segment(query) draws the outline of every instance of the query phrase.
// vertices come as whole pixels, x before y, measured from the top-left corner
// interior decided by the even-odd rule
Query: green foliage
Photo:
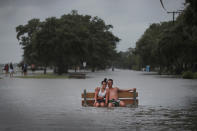
[[[35,57],[36,55],[34,51],[34,45],[32,44],[32,40],[35,34],[39,28],[41,23],[39,19],[32,19],[28,21],[28,24],[24,25],[20,25],[16,27],[17,37],[17,39],[21,42],[19,43],[23,48],[24,52],[23,56],[25,61],[28,63],[33,62],[33,64],[36,60]]]
[[[193,79],[194,77],[194,73],[193,73],[190,71],[185,71],[187,72],[183,72],[182,77],[182,78],[187,79]]]
[[[177,18],[175,22],[170,21],[166,22],[156,23],[151,24],[141,37],[136,43],[136,48],[131,48],[124,52],[119,52],[116,60],[114,64],[117,68],[125,68],[130,69],[139,70],[147,65],[151,65],[151,69],[156,69],[160,74],[164,73],[171,74],[180,74],[184,71],[190,70],[194,72],[197,71],[197,13],[197,0],[186,0],[187,5],[184,10]],[[162,5],[162,1],[161,2]]]
[[[49,66],[53,66],[57,67],[58,71],[56,71],[60,74],[67,72],[69,67],[73,67],[81,66],[82,62],[85,61],[87,62],[87,66],[93,70],[98,69],[104,69],[108,66],[110,66],[116,52],[115,50],[117,42],[119,42],[119,38],[113,35],[113,33],[109,30],[114,27],[111,25],[106,25],[103,20],[97,17],[93,17],[88,15],[79,15],[75,9],[69,14],[63,14],[60,18],[52,17],[45,19],[45,21],[41,22],[37,19],[33,19],[29,21],[27,25],[19,25],[16,29],[17,34],[17,38],[22,46],[24,50],[24,58],[25,62],[30,63],[35,63],[46,67]]]
[[[140,70],[139,65],[140,64],[139,60],[139,56],[135,54],[135,50],[134,48],[130,48],[125,52],[120,51],[117,55],[116,58],[116,59],[114,63],[114,66],[118,68],[128,69],[139,70]]]
[[[134,65],[132,66],[132,70],[140,70],[138,66]]]
[[[197,72],[195,72],[193,76],[194,76],[194,79],[197,79]]]
[[[196,71],[197,59],[197,51],[196,53],[197,47],[197,8],[196,1],[194,0],[187,0],[185,1],[189,4],[188,5],[184,11],[180,14],[174,24],[172,21],[152,24],[144,33],[140,39],[136,42],[136,54],[139,55],[139,60],[141,67],[141,68],[147,66],[145,65],[149,65],[154,68],[155,67],[159,67],[159,72],[168,72],[171,74],[181,74],[182,71],[189,70]]]
[[[136,45],[136,49],[137,55],[138,53],[142,62],[141,64],[144,68],[147,65],[151,65],[153,67],[160,65],[161,61],[160,57],[161,57],[159,48],[160,48],[159,42],[160,42],[164,33],[164,32],[168,32],[168,30],[165,30],[169,27],[171,27],[172,23],[170,22],[165,22],[158,24],[154,24],[150,25],[150,26],[145,32],[139,40],[137,41]]]

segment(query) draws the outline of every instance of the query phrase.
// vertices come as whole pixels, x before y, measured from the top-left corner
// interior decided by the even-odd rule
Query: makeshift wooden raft
[[[138,105],[138,101],[137,96],[138,98],[138,91],[137,93],[135,88],[133,92],[124,92],[122,91],[118,92],[118,96],[120,100],[125,102],[126,106],[131,105],[137,106]],[[95,94],[94,92],[86,92],[86,89],[84,89],[84,93],[81,94],[82,100],[82,106],[93,106],[94,102],[94,98]]]

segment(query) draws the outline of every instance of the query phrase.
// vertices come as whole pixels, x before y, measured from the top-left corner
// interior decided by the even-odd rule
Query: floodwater
[[[179,78],[175,78],[167,76],[160,76],[153,73],[140,72],[128,70],[115,70],[113,73],[110,69],[106,71],[104,71],[93,73],[87,73],[88,78],[84,79],[27,79],[3,77],[0,81],[0,131],[71,131],[85,131],[89,130],[100,131],[108,131],[110,130],[118,131],[165,130],[197,130],[197,80],[188,80]],[[135,108],[131,107],[100,108],[90,107],[81,107],[81,94],[85,88],[88,92],[92,92],[96,86],[100,86],[100,83],[105,77],[114,79],[114,86],[124,89],[133,88],[137,88],[137,92],[139,93],[139,106]]]

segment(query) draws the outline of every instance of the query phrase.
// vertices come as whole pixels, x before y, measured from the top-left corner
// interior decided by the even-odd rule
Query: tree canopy
[[[58,74],[66,73],[69,70],[67,69],[72,67],[81,66],[82,62],[87,62],[88,67],[94,71],[96,69],[104,69],[108,66],[111,66],[111,62],[113,59],[114,54],[116,54],[116,45],[120,39],[111,33],[112,25],[106,25],[102,19],[98,17],[93,17],[89,15],[81,15],[74,9],[71,13],[62,15],[60,18],[52,17],[48,18],[41,22],[39,19],[30,19],[26,25],[20,25],[16,27],[17,38],[24,51],[23,57],[25,62],[29,63],[35,63],[41,65],[45,67],[50,66],[57,68]]]
[[[146,65],[150,65],[153,70],[155,67],[159,68],[159,73],[166,72],[173,74],[180,74],[184,71],[197,71],[197,14],[197,4],[196,0],[185,0],[186,4],[185,8],[181,14],[177,18],[175,22],[171,21],[151,24],[148,28],[136,43],[136,47],[133,49],[126,52],[121,52],[121,56],[124,61],[127,61],[122,67],[126,66],[130,68],[135,67],[135,69],[140,69],[146,66]],[[119,62],[119,65],[124,64],[122,63]],[[131,55],[124,55],[129,54]]]

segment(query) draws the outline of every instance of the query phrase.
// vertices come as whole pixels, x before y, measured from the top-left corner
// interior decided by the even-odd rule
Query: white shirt
[[[101,88],[98,94],[99,97],[105,97],[106,93],[106,89],[103,93],[101,90],[102,90]]]

